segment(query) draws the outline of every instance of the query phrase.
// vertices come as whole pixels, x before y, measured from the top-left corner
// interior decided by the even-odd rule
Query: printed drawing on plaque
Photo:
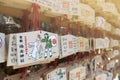
[[[38,61],[43,61],[47,59],[56,58],[59,56],[59,52],[58,41],[58,35],[53,33],[43,31],[39,32],[41,31],[33,31],[35,32],[31,32],[21,33],[17,34],[17,53],[18,61],[18,65],[22,65],[32,63]]]
[[[58,68],[57,70],[57,74],[58,80],[67,80],[66,68]]]
[[[17,47],[16,38],[16,34],[10,34],[9,37],[8,50],[8,55],[7,62],[7,66],[10,66],[17,65]]]
[[[67,80],[66,68],[58,68],[52,71],[47,73],[46,75],[46,79],[44,80]]]
[[[0,63],[5,62],[5,54],[6,56],[5,47],[5,34],[4,33],[0,33]]]
[[[52,71],[47,73],[45,77],[45,80],[57,80],[57,69],[56,69]]]

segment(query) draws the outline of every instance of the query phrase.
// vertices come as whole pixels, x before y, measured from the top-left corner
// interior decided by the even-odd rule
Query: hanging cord
[[[40,7],[36,4],[34,3],[33,3],[31,8],[30,6],[30,10],[32,10],[32,19],[31,26],[33,27],[34,31],[38,29],[41,30],[41,29],[39,21],[39,11]],[[22,18],[22,22],[23,20],[22,25],[22,29],[23,31],[27,31],[27,27],[30,26],[28,24],[30,11],[28,10],[24,10],[24,12]],[[27,80],[27,73],[28,67],[24,67],[26,68],[22,68],[22,76],[21,76],[23,80]]]
[[[23,20],[22,25],[22,31],[27,31],[27,28],[30,26],[28,24],[30,12],[31,11],[32,13],[32,17],[31,26],[33,27],[34,31],[39,30],[41,30],[40,22],[39,18],[39,14],[40,6],[34,3],[33,3],[31,7],[27,10],[25,10],[23,11],[22,22]],[[29,11],[29,10],[30,10],[30,11]]]
[[[40,6],[34,3],[32,5],[32,23],[31,24],[34,29],[34,31],[38,30],[36,29],[41,30],[40,22],[39,17],[39,12]]]
[[[26,32],[28,27],[29,27],[29,19],[30,11],[29,10],[25,10],[23,11],[22,22],[22,31]],[[27,76],[26,78],[27,74],[27,71],[28,67],[24,67],[26,68],[22,68],[22,73],[21,77],[23,80],[27,80]]]
[[[58,19],[60,21],[59,26],[59,32],[58,30],[59,34],[60,35],[61,35],[61,31],[62,23],[61,16],[59,16]],[[57,19],[56,18],[56,20],[57,20]]]
[[[77,35],[79,38],[80,34],[80,27],[76,21],[77,31]]]
[[[29,23],[28,24],[30,11],[26,10],[23,11],[22,22],[22,31],[25,31],[26,33],[28,25]]]
[[[58,22],[58,25],[59,27],[58,27],[59,29],[58,29],[58,33],[60,36],[62,33],[61,33],[61,27],[64,27],[62,26],[62,17],[61,16],[59,16],[55,19],[57,23]],[[59,21],[59,22],[58,21]]]
[[[22,80],[27,80],[27,73],[28,67],[24,67],[26,68],[22,68],[22,75],[21,76]]]
[[[70,32],[70,27],[69,18],[68,20],[67,15],[63,15],[63,21],[67,24],[66,28],[67,26],[66,33],[69,34]]]
[[[28,25],[29,17],[30,12],[28,10],[24,10],[23,12],[22,21],[22,31],[26,32],[27,30]],[[22,73],[21,78],[24,80],[28,80],[26,79],[27,71],[27,66],[26,68],[22,68]]]
[[[67,20],[67,16],[66,15],[67,27],[67,34],[71,33],[70,32],[70,24],[68,18]]]

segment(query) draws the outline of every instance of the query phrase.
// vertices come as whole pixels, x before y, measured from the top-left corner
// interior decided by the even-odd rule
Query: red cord
[[[26,31],[28,26],[27,24],[29,20],[29,17],[30,11],[26,10],[23,11],[22,22],[22,31]]]
[[[66,21],[67,25],[67,34],[71,33],[70,32],[70,24],[68,18],[67,20],[67,15],[65,15],[65,19],[67,22]]]
[[[24,67],[26,68],[22,68],[22,79],[24,80],[28,80],[26,79],[28,67]]]
[[[57,66],[57,60],[56,58],[54,62],[53,60],[53,65],[55,69]]]
[[[38,5],[34,3],[32,5],[32,10],[33,8],[32,12],[33,10],[32,15],[33,15],[32,18],[32,25],[35,31],[36,30],[38,29],[41,30],[39,17],[39,9],[40,9],[39,5]]]
[[[67,27],[66,32],[68,35],[70,32],[70,27],[69,18],[68,20],[67,15],[64,15],[63,17],[63,21],[66,22],[67,26],[65,27]]]

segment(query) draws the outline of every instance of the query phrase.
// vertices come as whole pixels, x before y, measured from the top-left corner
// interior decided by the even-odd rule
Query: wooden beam
[[[22,18],[23,12],[23,10],[21,9],[13,8],[4,6],[0,6],[0,14],[3,14],[9,16],[13,16],[18,18]],[[40,16],[40,21],[46,22],[49,23],[51,22],[51,18],[46,16],[42,14],[38,15]],[[30,18],[31,20],[31,17]]]
[[[0,0],[0,5],[2,6],[14,8],[21,9],[29,9],[31,7],[32,3],[26,0]],[[48,14],[50,10],[49,9],[45,7],[40,5],[40,12],[45,13],[47,11]],[[51,15],[50,14],[50,16],[51,16]]]
[[[13,0],[0,0],[1,4],[0,5],[8,7],[16,8],[21,9],[26,9],[30,7],[31,5],[31,3],[26,1],[27,0],[15,0],[17,1]]]
[[[22,10],[20,9],[13,8],[2,6],[0,6],[0,13],[5,15],[12,16],[20,18],[22,17]]]

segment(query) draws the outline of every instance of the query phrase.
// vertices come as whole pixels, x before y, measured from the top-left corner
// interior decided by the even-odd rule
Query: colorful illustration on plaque
[[[42,53],[40,52],[44,50],[43,49],[41,42],[41,38],[40,35],[38,35],[36,41],[34,42],[29,42],[28,45],[29,48],[33,48],[32,49],[31,53],[29,53],[29,57],[30,57],[34,60],[38,59],[37,58],[37,54],[38,54]]]
[[[1,48],[3,43],[2,42],[2,38],[0,36],[0,48]]]
[[[46,43],[45,48],[45,53],[44,58],[47,58],[49,54],[50,57],[52,57],[52,47],[55,47],[57,43],[57,40],[55,36],[50,36],[48,35],[50,34],[46,33],[45,32],[44,37],[41,41],[41,42],[45,42]]]
[[[61,69],[59,69],[59,72],[57,74],[59,79],[62,79],[64,77],[65,73],[65,71]]]

